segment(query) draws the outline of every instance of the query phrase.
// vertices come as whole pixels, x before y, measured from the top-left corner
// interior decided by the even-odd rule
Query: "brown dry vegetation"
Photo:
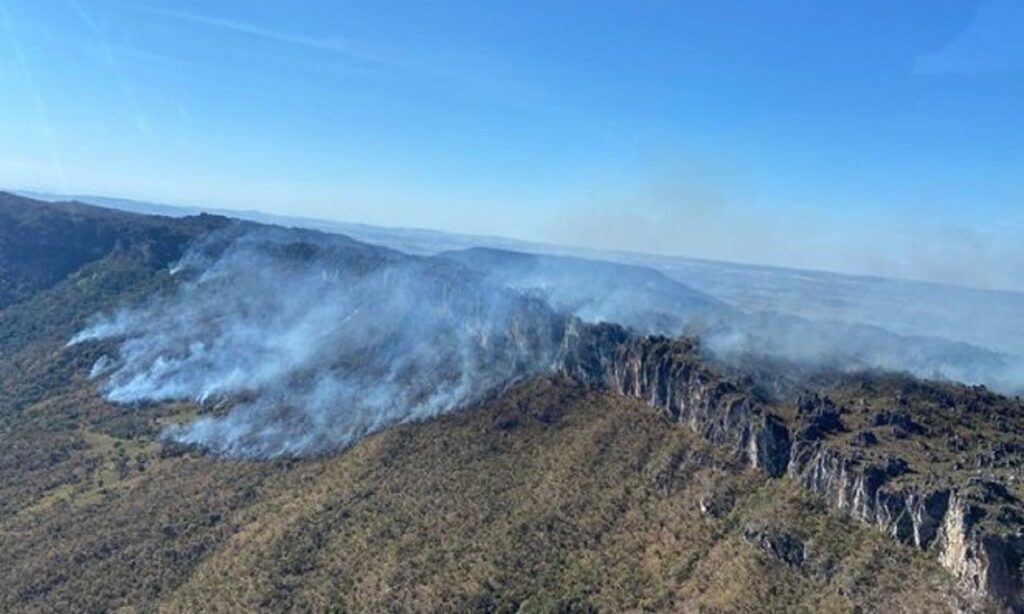
[[[255,463],[217,460],[193,454],[161,457],[159,444],[80,431],[52,444],[69,450],[67,458],[50,463],[56,475],[71,476],[22,493],[22,505],[6,514],[0,526],[0,567],[5,568],[0,593],[2,609],[68,610],[144,609],[245,611],[251,609],[528,611],[717,610],[853,610],[858,606],[890,610],[949,609],[949,579],[934,562],[875,533],[826,512],[817,501],[786,481],[769,481],[639,403],[582,390],[565,381],[542,379],[527,382],[473,410],[389,429],[332,458],[298,462]],[[805,546],[805,561],[786,564],[749,537],[751,532],[790,537]],[[130,459],[126,472],[117,469],[123,455]]]
[[[217,459],[157,442],[160,425],[198,411],[190,403],[118,408],[102,400],[85,375],[104,347],[63,347],[93,313],[167,287],[166,264],[200,228],[221,223],[213,219],[135,226],[131,216],[69,208],[100,239],[85,242],[71,260],[60,260],[60,275],[26,270],[10,276],[0,311],[0,611],[247,611],[251,610],[440,611],[948,611],[959,603],[946,573],[930,558],[826,510],[820,501],[785,480],[770,480],[639,402],[581,389],[567,380],[534,379],[466,411],[385,430],[330,458],[258,463]],[[48,229],[30,209],[23,229],[0,235],[0,248],[17,256],[25,228]],[[857,401],[852,390],[837,400],[852,408]]]

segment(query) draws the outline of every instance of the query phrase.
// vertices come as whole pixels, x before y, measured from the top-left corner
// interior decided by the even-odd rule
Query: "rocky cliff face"
[[[938,550],[940,562],[964,583],[971,590],[992,596],[1006,603],[1016,611],[1024,611],[1024,602],[1021,565],[1024,558],[1024,537],[1018,532],[1014,537],[987,532],[981,524],[986,512],[968,497],[952,496],[942,525]]]
[[[982,499],[960,487],[941,484],[923,487],[901,484],[898,478],[908,471],[906,465],[894,460],[884,464],[877,464],[850,457],[825,445],[804,460],[794,455],[788,473],[807,488],[823,496],[833,507],[879,529],[894,539],[921,549],[936,552],[941,563],[958,578],[969,591],[992,597],[1020,610],[1023,606],[1021,564],[1024,547],[1019,519],[1009,519],[1016,527],[986,526],[983,522],[991,513]],[[1010,528],[1011,535],[999,534],[1000,529]]]
[[[624,395],[641,399],[661,410],[674,421],[685,424],[711,442],[728,445],[747,458],[751,465],[777,478],[785,473],[790,453],[789,432],[782,420],[746,394],[738,383],[723,378],[707,367],[697,358],[692,344],[660,337],[634,337],[618,325],[606,324],[589,326],[574,320],[568,324],[557,370],[587,384],[600,386]]]
[[[925,476],[930,468],[912,465],[897,452],[930,446],[911,437],[928,431],[905,409],[870,413],[867,418],[855,416],[863,425],[847,425],[843,419],[851,412],[817,393],[800,398],[793,413],[761,403],[748,393],[742,383],[721,375],[701,360],[694,342],[656,337],[637,337],[615,324],[587,325],[572,320],[567,327],[556,370],[584,383],[643,400],[710,441],[730,447],[752,465],[775,477],[788,476],[824,498],[836,509],[875,527],[901,542],[933,553],[970,593],[994,599],[1015,611],[1024,611],[1024,584],[1021,567],[1024,560],[1024,518],[1018,498],[1002,483],[956,473]],[[878,445],[880,436],[891,438],[896,445]]]

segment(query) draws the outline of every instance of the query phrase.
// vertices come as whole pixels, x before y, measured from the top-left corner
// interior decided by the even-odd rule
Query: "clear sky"
[[[437,228],[590,246],[931,279],[984,287],[1024,288],[1024,3],[1017,0],[892,2],[730,1],[300,2],[253,0],[0,0],[0,186],[234,208],[390,225]]]

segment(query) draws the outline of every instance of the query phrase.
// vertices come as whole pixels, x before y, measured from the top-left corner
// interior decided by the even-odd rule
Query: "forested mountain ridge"
[[[9,572],[0,591],[5,609],[206,609],[272,608],[523,611],[711,609],[982,609],[1019,600],[1019,517],[1020,402],[979,388],[870,373],[805,384],[807,394],[793,399],[762,399],[749,376],[728,373],[706,357],[697,340],[645,337],[613,325],[595,326],[548,309],[528,295],[500,305],[515,305],[513,344],[494,346],[492,333],[473,336],[486,348],[500,347],[510,381],[469,397],[457,412],[367,433],[343,449],[271,460],[228,459],[166,438],[167,428],[225,416],[246,396],[117,403],[106,398],[96,364],[119,350],[117,337],[68,346],[68,341],[102,314],[170,295],[201,278],[176,268],[186,254],[220,254],[227,242],[256,226],[210,215],[176,219],[123,214],[75,204],[47,205],[3,195],[0,205],[5,300],[0,313],[0,377],[3,453],[0,463],[0,556]],[[272,229],[272,255],[299,271],[308,263],[369,270],[408,260],[403,254],[324,235]],[[946,505],[936,522],[956,515],[969,524],[961,555],[989,556],[970,540],[1004,539],[1001,564],[986,560],[962,572],[938,555],[941,531],[904,499],[908,517],[884,515],[899,493],[932,500],[946,492]],[[428,272],[439,313],[482,313],[479,293],[452,295],[452,288],[476,288],[474,274],[445,260],[412,259]],[[520,345],[538,330],[552,337],[552,345]],[[520,371],[523,356],[544,356],[551,363]],[[330,267],[316,276],[332,283]]]

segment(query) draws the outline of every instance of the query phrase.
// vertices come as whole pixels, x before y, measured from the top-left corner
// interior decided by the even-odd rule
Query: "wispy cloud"
[[[285,44],[323,51],[342,56],[358,62],[405,69],[411,68],[410,63],[406,60],[371,51],[363,45],[339,36],[325,37],[318,37],[272,29],[232,19],[146,5],[118,3],[124,6],[156,15],[239,33]]]
[[[19,42],[12,22],[4,0],[0,0],[0,29],[6,32],[18,66],[26,83],[39,123],[39,131],[47,145],[51,164],[56,176],[57,185],[64,191],[67,185],[63,159],[56,145],[55,132],[49,113],[36,81],[34,72],[28,58]]]
[[[454,63],[423,60],[431,55],[420,50],[416,54],[384,49],[342,36],[321,37],[279,30],[234,19],[146,5],[117,1],[117,5],[151,14],[246,35],[282,44],[328,53],[347,59],[353,64],[361,67],[382,69],[396,73],[419,76],[466,86],[480,93],[499,97],[510,103],[522,106],[537,106],[543,95],[541,88],[518,78],[503,76],[491,66],[479,70],[468,68],[464,64],[474,65],[473,54],[464,54],[465,62]],[[447,52],[449,59],[454,55]]]
[[[108,41],[101,23],[94,18],[78,0],[68,0],[77,15],[98,42],[104,61],[119,83],[119,88],[125,99],[138,131],[147,136],[151,135],[150,121],[140,102],[137,88],[128,82],[117,58],[114,47]]]

